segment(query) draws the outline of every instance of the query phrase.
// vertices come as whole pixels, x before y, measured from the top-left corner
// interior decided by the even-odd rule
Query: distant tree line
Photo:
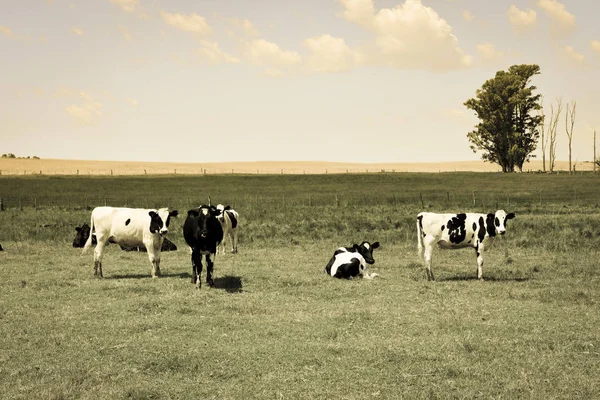
[[[11,153],[6,153],[8,154],[3,154],[2,153],[1,158],[18,159],[41,159],[37,156],[29,157],[31,156],[23,157],[17,157],[15,154]]]

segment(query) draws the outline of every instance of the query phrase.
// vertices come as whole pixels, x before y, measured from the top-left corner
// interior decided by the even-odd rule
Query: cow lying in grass
[[[87,240],[90,235],[91,228],[88,224],[84,223],[83,225],[74,229],[78,232],[77,233],[73,241],[73,248],[83,248]],[[166,251],[177,251],[177,246],[167,238],[163,237],[163,242],[161,246],[161,252]],[[123,251],[135,251],[148,252],[144,245],[139,246],[135,246],[119,245]],[[92,233],[92,245],[95,246],[97,242],[95,233]],[[113,243],[115,242],[109,239],[109,243]]]
[[[477,278],[483,280],[483,260],[482,253],[492,245],[497,234],[504,235],[506,231],[506,221],[515,217],[514,213],[507,214],[504,210],[499,210],[494,214],[477,214],[473,213],[443,214],[424,212],[418,213],[417,220],[418,249],[420,256],[424,254],[424,258],[428,279],[433,282],[434,276],[431,266],[433,248],[436,244],[443,248],[454,249],[470,247],[475,249],[477,257]]]
[[[366,279],[371,279],[380,274],[374,273],[367,272],[367,264],[374,264],[373,254],[373,250],[380,246],[379,242],[370,243],[365,241],[359,245],[355,244],[351,247],[341,247],[336,250],[325,268],[325,272],[332,277],[348,279],[359,276]]]

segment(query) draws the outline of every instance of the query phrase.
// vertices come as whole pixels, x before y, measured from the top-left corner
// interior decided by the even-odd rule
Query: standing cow
[[[212,277],[215,257],[217,250],[217,246],[223,241],[223,229],[217,217],[220,215],[221,211],[214,206],[209,206],[203,205],[198,208],[189,210],[188,214],[183,226],[183,230],[184,238],[191,250],[192,274],[191,282],[196,284],[197,289],[201,289],[202,256],[205,256],[207,267],[206,282],[211,288],[215,285]]]
[[[74,227],[77,232],[75,237],[73,241],[73,248],[83,248],[90,234],[92,235],[92,245],[95,246],[97,242],[95,233],[91,232],[91,227],[85,223],[81,226]],[[177,251],[177,246],[166,237],[163,237],[163,241],[161,247],[161,252],[170,251]],[[121,250],[126,251],[133,251],[148,252],[144,245],[138,246],[130,246],[120,245]],[[114,243],[113,241],[109,240],[109,243]]]
[[[499,210],[492,214],[461,213],[457,214],[441,214],[426,212],[419,213],[417,217],[417,230],[419,255],[424,255],[428,280],[433,281],[434,277],[431,266],[433,248],[436,244],[443,248],[454,249],[469,247],[475,248],[477,258],[477,278],[483,281],[483,258],[482,253],[493,244],[496,234],[505,235],[507,220],[515,218],[515,213],[507,213],[503,210]]]
[[[368,279],[371,279],[380,274],[374,273],[367,272],[367,264],[374,264],[373,254],[373,250],[380,246],[379,241],[372,244],[364,240],[360,245],[354,244],[353,247],[341,247],[336,250],[325,268],[326,273],[333,277],[349,279],[358,276]]]
[[[110,242],[125,246],[144,246],[147,250],[149,259],[152,265],[152,277],[155,278],[160,275],[160,260],[161,248],[164,237],[168,232],[170,218],[179,215],[177,210],[171,211],[167,208],[153,209],[141,209],[106,207],[97,207],[92,211],[90,229],[95,232],[97,243],[94,253],[94,275],[103,277],[102,266],[102,261],[105,245]],[[93,235],[89,235],[84,247],[82,255],[92,246]]]
[[[239,214],[228,205],[226,206],[219,204],[215,207],[222,213],[217,217],[223,229],[223,241],[217,249],[217,253],[225,254],[225,248],[226,240],[228,237],[231,242],[231,253],[237,253],[237,246],[238,242],[237,235],[237,230],[239,218]]]

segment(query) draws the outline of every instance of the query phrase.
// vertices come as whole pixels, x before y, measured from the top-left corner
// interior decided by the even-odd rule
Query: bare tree
[[[547,135],[545,135],[545,113],[543,109],[543,97],[541,97],[540,100],[540,114],[541,118],[540,122],[541,144],[542,152],[543,172],[546,172],[546,157],[547,139]]]
[[[560,115],[562,111],[562,98],[557,98],[557,109],[555,114],[554,106],[551,103],[551,113],[548,126],[548,131],[549,151],[549,171],[553,173],[556,159],[557,130],[557,128]]]
[[[569,174],[573,174],[572,161],[572,144],[573,130],[575,121],[576,107],[576,101],[572,101],[571,105],[570,107],[568,102],[565,115],[565,128],[568,140],[568,146],[569,168]],[[569,122],[570,124],[570,130],[569,127]]]

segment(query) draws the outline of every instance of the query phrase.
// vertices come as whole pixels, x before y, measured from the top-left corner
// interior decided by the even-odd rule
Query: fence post
[[[34,209],[37,210],[37,198],[34,198]]]

